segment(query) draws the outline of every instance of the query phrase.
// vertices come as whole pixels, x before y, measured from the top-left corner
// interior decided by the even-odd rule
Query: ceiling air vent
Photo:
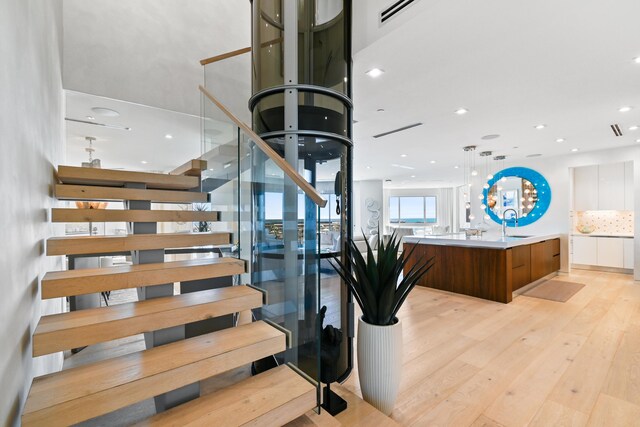
[[[622,136],[622,132],[620,126],[617,124],[612,124],[610,126],[615,136],[619,137]]]
[[[378,138],[402,131],[422,125],[424,123],[418,122],[420,123],[416,123],[402,127],[393,130],[378,134],[373,136],[373,138]]]
[[[417,0],[399,0],[391,5],[385,9],[380,13],[380,24],[383,24],[400,12],[408,6],[415,2]]]

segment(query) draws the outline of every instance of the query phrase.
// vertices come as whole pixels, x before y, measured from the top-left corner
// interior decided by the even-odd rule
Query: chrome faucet
[[[512,208],[508,208],[510,209],[506,209],[503,213],[502,224],[502,238],[507,237],[506,232],[506,224],[507,226],[506,214],[508,211],[512,211],[514,213],[515,217],[515,227],[517,227],[518,223],[518,214],[516,210]]]

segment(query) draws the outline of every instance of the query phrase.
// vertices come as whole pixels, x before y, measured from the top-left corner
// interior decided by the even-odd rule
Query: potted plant
[[[337,257],[330,262],[349,288],[362,311],[362,315],[358,320],[357,353],[359,379],[363,398],[386,415],[392,412],[400,383],[402,364],[402,323],[397,317],[398,311],[415,285],[433,267],[433,258],[416,262],[403,276],[403,272],[413,251],[398,254],[401,242],[394,232],[387,245],[378,237],[376,256],[368,240],[366,258],[359,252],[354,241],[349,239],[346,261],[342,262]]]

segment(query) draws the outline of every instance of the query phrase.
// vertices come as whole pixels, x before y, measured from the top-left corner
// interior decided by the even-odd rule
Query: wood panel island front
[[[518,237],[476,238],[466,238],[463,233],[443,236],[415,237],[404,237],[404,251],[411,254],[404,273],[416,262],[434,257],[434,266],[418,283],[418,285],[505,303],[511,302],[513,292],[531,283],[557,272],[560,268],[560,235]]]

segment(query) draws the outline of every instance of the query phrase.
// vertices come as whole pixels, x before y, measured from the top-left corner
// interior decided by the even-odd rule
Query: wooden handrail
[[[200,63],[202,66],[216,62],[236,56],[252,51],[251,47],[246,47],[241,49],[240,49],[215,56],[201,60]]]
[[[220,61],[247,53],[252,51],[252,47],[244,47],[246,48],[239,49],[215,56],[201,60],[200,63],[202,66]],[[283,37],[279,37],[274,39],[260,43],[262,48],[275,44],[283,42]]]
[[[321,207],[325,207],[327,202],[308,181],[307,181],[273,149],[247,125],[238,118],[232,113],[218,100],[201,85],[199,85],[199,90],[252,139],[255,144],[300,188],[317,205]]]

